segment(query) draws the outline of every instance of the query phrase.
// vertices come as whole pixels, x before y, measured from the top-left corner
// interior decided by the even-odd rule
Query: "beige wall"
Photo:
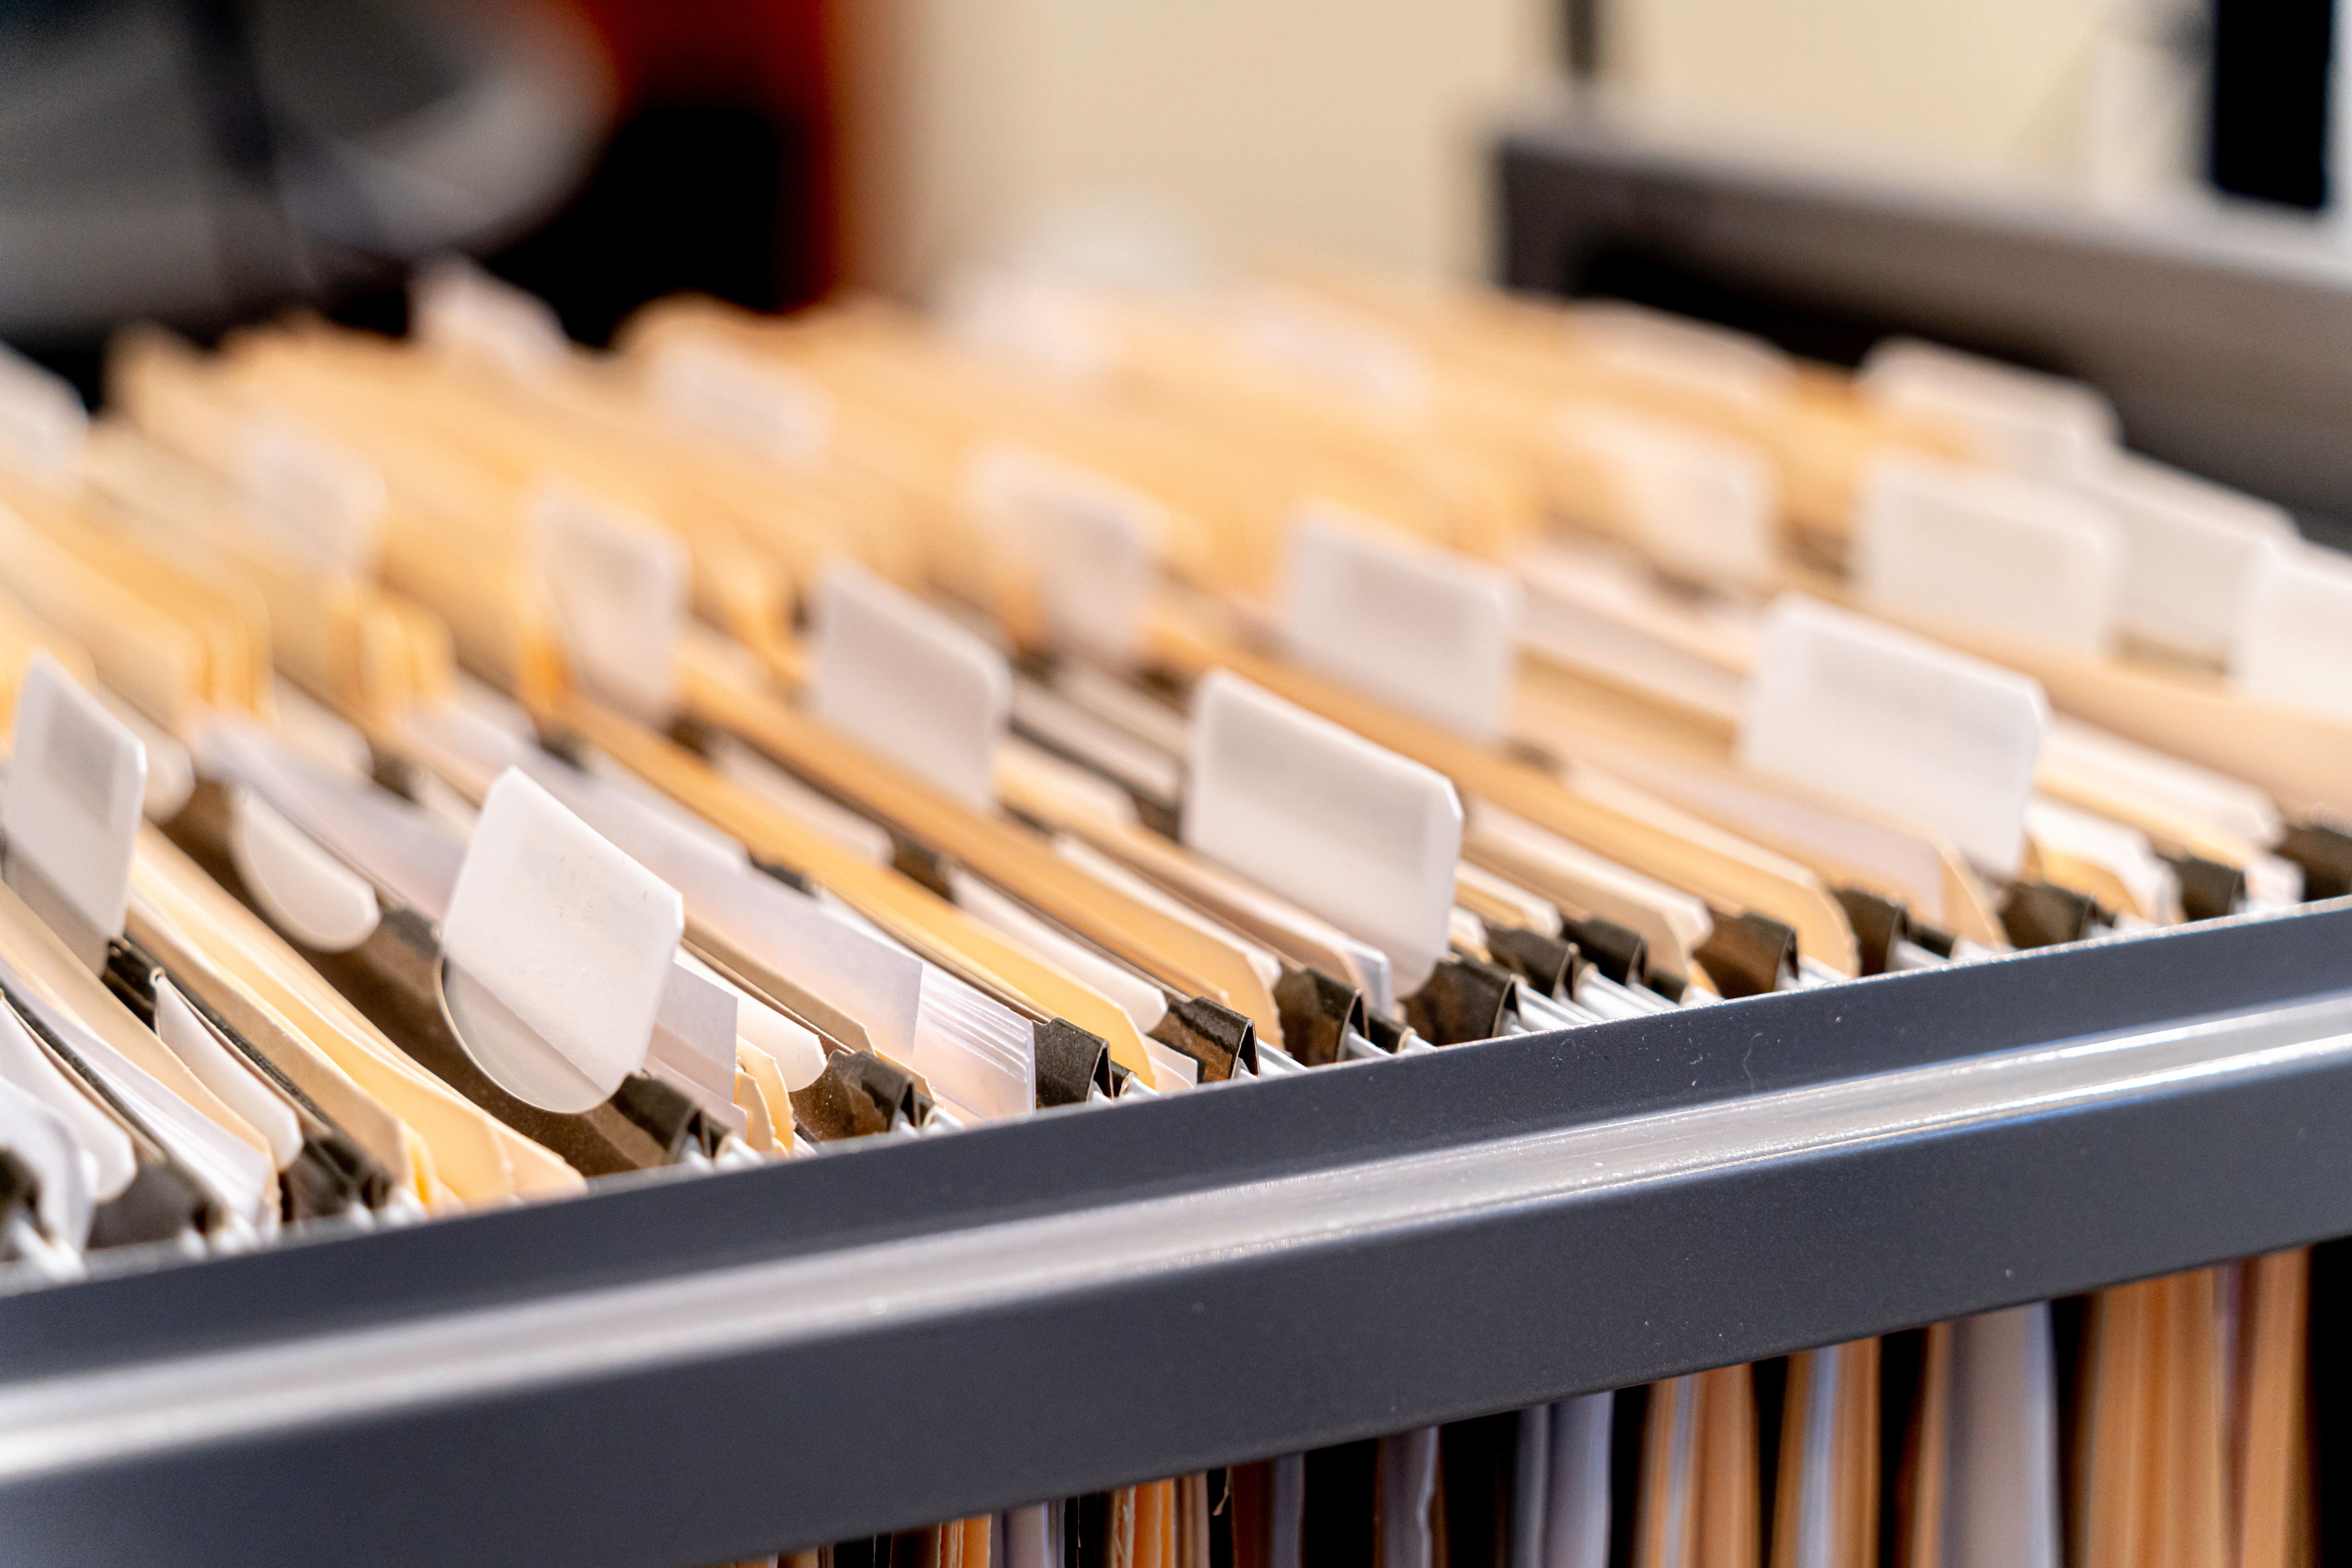
[[[1927,163],[1971,173],[2044,179],[2118,194],[2175,184],[2190,176],[2199,109],[2197,71],[2171,53],[2164,39],[2191,17],[2197,0],[1613,0],[1607,46],[1612,85],[1651,110],[1689,121],[1755,131],[1877,162]]]
[[[2089,51],[2107,0],[1635,0],[1612,5],[1607,47],[1613,82],[1638,99],[1697,121],[1766,127],[1789,137],[1961,164],[2065,167],[2074,163]]]
[[[852,277],[885,287],[910,288],[1060,208],[1140,195],[1155,198],[1230,254],[1294,247],[1423,273],[1475,270],[1482,258],[1478,136],[1483,112],[1551,74],[1550,0],[851,0],[845,6],[851,177],[868,194],[846,237]]]
[[[1475,272],[1484,254],[1479,127],[1496,106],[1557,79],[1552,28],[1559,0],[845,0],[850,174],[858,197],[845,239],[853,280],[909,291],[1059,209],[1139,195],[1155,198],[1228,255],[1297,248],[1425,275]],[[2184,168],[2195,117],[2193,86],[2154,44],[2167,9],[2198,0],[1601,0],[1611,89],[1652,110],[1759,141],[1795,142],[1871,159],[2133,189],[2162,184]]]

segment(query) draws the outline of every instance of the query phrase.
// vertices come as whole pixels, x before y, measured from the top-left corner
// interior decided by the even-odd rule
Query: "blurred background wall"
[[[2201,100],[2195,57],[2202,8],[2173,0],[1922,0],[1891,5],[1864,0],[1620,0],[1607,9],[1601,76],[1650,110],[1710,127],[1838,148],[1887,163],[1927,163],[1959,171],[2141,188],[2194,179]]]
[[[864,0],[841,10],[852,182],[870,197],[850,216],[845,260],[852,278],[887,288],[916,287],[955,260],[1070,208],[1143,196],[1227,248],[1302,247],[1416,272],[1470,271],[1481,265],[1481,118],[1499,103],[1554,80],[1559,72],[1555,0]]]
[[[892,0],[847,8],[841,20],[852,184],[871,198],[849,221],[845,266],[859,279],[901,289],[1060,206],[1149,191],[1228,247],[1303,247],[1426,273],[1475,271],[1481,264],[1479,131],[1500,107],[1576,79],[1615,110],[1664,124],[1876,166],[2056,187],[2109,201],[2202,197],[2220,150],[2225,187],[2315,207],[2324,195],[2312,166],[2323,150],[2329,6],[2292,0]],[[2235,42],[2230,56],[2228,146],[2210,146],[2216,41]]]
[[[1489,270],[1488,137],[1511,107],[1554,97],[1730,147],[2113,203],[2211,204],[2225,191],[2312,211],[2327,207],[2333,4],[2317,0],[16,0],[0,5],[0,332],[94,383],[96,346],[111,322],[152,315],[201,334],[303,300],[389,328],[400,323],[399,279],[419,256],[461,247],[554,302],[572,331],[593,343],[646,298],[696,288],[769,310],[811,301],[841,283],[920,294],[958,263],[1088,213],[1147,214],[1226,258],[1291,249],[1428,276]]]
[[[2200,0],[884,0],[842,10],[850,184],[867,198],[847,220],[845,267],[859,280],[901,289],[1066,205],[1148,192],[1229,248],[1304,247],[1423,273],[1477,271],[1482,263],[1480,132],[1501,106],[1561,85],[1577,67],[1585,90],[1645,119],[1864,162],[2072,186],[2113,198],[2192,191],[2202,174],[2209,15]]]

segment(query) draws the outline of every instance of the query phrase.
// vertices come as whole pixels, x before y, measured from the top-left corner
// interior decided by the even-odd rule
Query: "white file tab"
[[[655,1069],[701,1103],[709,1116],[734,1131],[742,1131],[745,1119],[734,1103],[739,1006],[738,993],[690,955],[681,952],[669,971],[648,1047],[647,1058]]]
[[[1235,339],[1251,355],[1376,407],[1414,412],[1428,402],[1431,374],[1426,357],[1415,343],[1378,320],[1307,294],[1277,286],[1259,285],[1244,289],[1234,305],[1231,317]]]
[[[1865,609],[1902,620],[1921,620],[2090,658],[2103,656],[2110,644],[2120,591],[2124,550],[2119,526],[2103,506],[2078,494],[2000,473],[1912,457],[1887,457],[1875,461],[1862,478],[1849,569]]]
[[[590,829],[528,776],[510,768],[493,784],[467,852],[443,929],[445,995],[461,1042],[476,1064],[504,1089],[541,1109],[577,1113],[600,1104],[645,1062],[684,925],[681,896]]]
[[[844,563],[830,569],[819,585],[808,701],[816,719],[966,805],[983,808],[994,800],[994,758],[1007,726],[1013,684],[1004,657],[971,633],[856,564]]]
[[[677,645],[688,616],[691,569],[684,543],[652,521],[558,485],[549,485],[531,497],[527,521],[534,561],[562,638],[573,677],[586,690],[648,721],[666,721],[676,703]]]
[[[1572,307],[1576,345],[1613,374],[1639,378],[1729,403],[1761,405],[1787,395],[1797,384],[1796,365],[1788,355],[1759,337],[1692,319],[1622,301],[1603,300]]]
[[[382,474],[367,460],[319,432],[273,414],[252,418],[242,430],[236,456],[237,478],[249,517],[273,538],[313,563],[337,575],[369,573],[374,566],[389,499]]]
[[[1156,576],[1156,559],[1168,531],[1166,509],[1158,500],[1114,479],[1017,445],[992,442],[974,452],[966,477],[967,505],[1034,576],[1042,611],[1055,643],[1119,664],[1132,661]]]
[[[1858,372],[1857,385],[1870,404],[1890,414],[1920,417],[1955,430],[1978,447],[1978,456],[2012,471],[2050,480],[2071,481],[2090,479],[2111,462],[2118,447],[2119,420],[2107,398],[2087,384],[2021,368],[1917,340],[1896,338],[1874,347]]]
[[[1946,835],[1970,860],[1995,871],[2013,872],[2021,860],[2025,810],[2050,713],[2038,682],[1888,626],[1798,595],[1784,595],[1768,612],[1748,685],[1737,752],[1741,765],[1918,823]]]
[[[131,860],[142,817],[147,763],[142,742],[45,651],[36,655],[24,679],[15,711],[11,759],[0,819],[7,838],[6,880],[34,907],[53,921],[59,907],[87,930],[58,931],[86,962],[102,967],[105,942],[123,930]]]
[[[227,836],[231,860],[261,910],[281,930],[315,951],[332,953],[352,951],[367,939],[379,924],[380,908],[373,886],[249,788],[233,786]]]
[[[1675,575],[1710,584],[1746,585],[1768,581],[1775,569],[1780,497],[1777,478],[1763,452],[1749,443],[1603,403],[1577,403],[1561,411],[1559,438],[1599,472],[1619,526],[1628,528],[1652,558]]]
[[[78,1252],[86,1243],[93,1209],[91,1184],[94,1163],[75,1142],[71,1129],[58,1113],[26,1091],[0,1078],[0,1146],[29,1164],[39,1184],[34,1208],[49,1237]]]
[[[655,406],[674,421],[772,460],[792,466],[805,466],[820,460],[831,444],[836,416],[833,399],[824,388],[804,376],[716,344],[688,341],[666,343],[656,353],[646,382],[646,395]]]
[[[2108,505],[2124,531],[2126,546],[2118,614],[2123,631],[2176,652],[2218,663],[2226,658],[2248,574],[2260,552],[2272,543],[2292,543],[2299,535],[2285,510],[2134,454],[2122,453],[2109,470],[2088,486],[2089,492]]]
[[[938,320],[947,338],[965,352],[1074,387],[1095,388],[1108,382],[1118,368],[1118,346],[1111,323],[1080,289],[1018,270],[992,265],[964,268],[949,279],[940,298]]]
[[[427,265],[413,279],[410,292],[414,335],[432,347],[487,361],[518,380],[537,379],[554,371],[567,356],[569,344],[555,311],[543,300],[497,278],[462,257],[447,256]]]
[[[2229,664],[2232,682],[2248,695],[2352,717],[2352,555],[2300,543],[2264,549],[2249,570]]]
[[[0,463],[47,485],[59,485],[68,479],[79,464],[87,438],[89,419],[78,393],[65,379],[0,344]]]
[[[1463,825],[1463,811],[1450,781],[1225,671],[1212,671],[1194,690],[1182,843],[1281,894],[1387,954],[1396,996],[1419,990],[1446,950]]]
[[[1281,626],[1293,656],[1360,690],[1488,744],[1501,738],[1513,679],[1523,596],[1517,583],[1501,571],[1382,530],[1379,524],[1328,505],[1309,504],[1291,522]]]

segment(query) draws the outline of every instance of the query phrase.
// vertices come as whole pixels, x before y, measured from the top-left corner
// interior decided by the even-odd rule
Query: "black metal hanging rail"
[[[1344,1068],[698,1178],[639,1180],[578,1199],[0,1297],[0,1561],[393,1565],[561,1560],[582,1568],[683,1568],[1200,1468],[1739,1361],[2352,1232],[2352,900]]]

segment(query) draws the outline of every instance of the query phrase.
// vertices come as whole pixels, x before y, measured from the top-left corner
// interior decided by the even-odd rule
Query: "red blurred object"
[[[806,136],[814,154],[808,177],[789,181],[776,195],[794,209],[780,215],[791,232],[815,237],[816,256],[805,259],[787,293],[800,293],[813,279],[819,293],[830,289],[839,273],[837,91],[834,80],[830,0],[567,0],[601,38],[611,56],[622,118],[650,103],[721,104],[752,110]]]

